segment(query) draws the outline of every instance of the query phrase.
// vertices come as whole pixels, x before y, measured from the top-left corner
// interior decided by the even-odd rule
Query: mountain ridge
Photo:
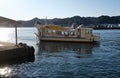
[[[88,25],[92,25],[107,24],[120,24],[120,16],[111,16],[101,15],[103,16],[95,17],[84,17],[76,16],[64,18],[59,18],[47,19],[47,23],[50,24],[52,24],[64,26],[70,26],[73,24],[71,23],[76,23],[77,25],[81,25],[82,24],[86,26]],[[45,23],[45,19],[40,19],[36,17],[30,20],[26,20],[28,21],[20,20],[16,22],[19,22],[18,27],[34,27],[34,23],[37,21],[41,22],[43,25]],[[13,20],[5,17],[0,16],[0,23],[4,21],[5,22],[10,22],[15,21],[17,20]]]

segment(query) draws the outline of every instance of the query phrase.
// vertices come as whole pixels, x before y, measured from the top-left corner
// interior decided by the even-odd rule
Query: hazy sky
[[[48,19],[55,18],[60,18],[71,17],[76,15],[80,16],[84,17],[83,16],[87,17],[88,16],[93,16],[97,17],[103,15],[115,16],[120,15],[120,0],[0,0],[0,16],[11,18],[17,20],[29,20],[35,17],[41,18],[45,18],[47,16]]]

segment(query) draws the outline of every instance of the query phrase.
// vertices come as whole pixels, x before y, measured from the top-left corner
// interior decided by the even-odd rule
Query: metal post
[[[18,44],[17,37],[17,23],[15,23],[15,36],[16,46]]]
[[[47,24],[47,17],[46,15],[45,24],[46,26]]]

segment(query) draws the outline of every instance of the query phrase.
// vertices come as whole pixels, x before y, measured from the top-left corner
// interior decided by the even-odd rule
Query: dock
[[[11,49],[16,47],[16,48],[18,47],[14,45],[16,44],[13,43],[5,42],[0,41],[0,52],[4,50]]]
[[[5,42],[0,41],[0,62],[13,61],[15,60],[16,62],[16,60],[19,61],[19,59],[23,59],[23,60],[28,58],[32,58],[32,62],[34,59],[34,51],[35,51],[33,47],[32,46],[28,46],[28,45],[24,43],[20,43],[17,45],[13,43]]]

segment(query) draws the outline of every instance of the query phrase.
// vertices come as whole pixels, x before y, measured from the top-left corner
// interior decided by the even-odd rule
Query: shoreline
[[[120,28],[92,28],[95,30],[120,30]]]
[[[95,30],[120,30],[120,28],[92,28]],[[33,26],[34,27],[16,27],[19,28],[37,28]],[[1,28],[16,28],[14,27],[0,27]],[[90,28],[91,28],[91,27],[90,26]]]

